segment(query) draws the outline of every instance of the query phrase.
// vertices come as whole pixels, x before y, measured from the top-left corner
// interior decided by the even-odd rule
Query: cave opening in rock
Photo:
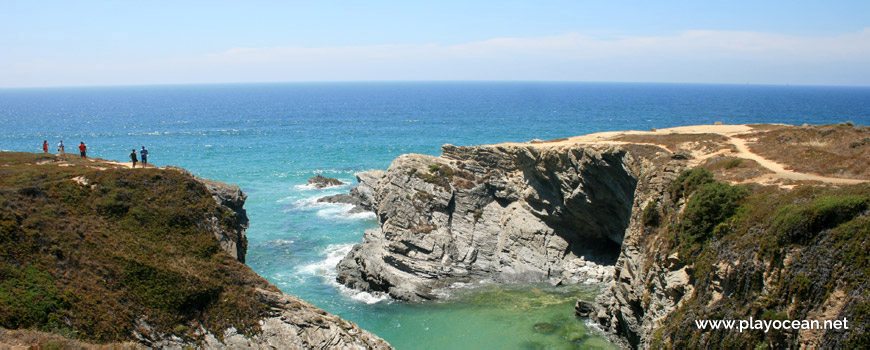
[[[623,161],[624,154],[603,154],[601,158],[572,167],[566,175],[564,164],[544,164],[548,171],[526,171],[525,176],[527,181],[538,193],[540,201],[530,201],[529,204],[544,222],[569,244],[567,254],[572,254],[603,265],[613,265],[619,255],[625,232],[630,223],[635,193],[638,183],[638,178],[628,170]]]

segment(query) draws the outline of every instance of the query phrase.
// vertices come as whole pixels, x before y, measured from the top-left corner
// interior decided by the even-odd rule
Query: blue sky
[[[621,81],[834,85],[870,85],[870,1],[365,1],[164,1],[130,2],[88,1],[0,1],[0,87],[156,84],[279,81],[489,80]]]

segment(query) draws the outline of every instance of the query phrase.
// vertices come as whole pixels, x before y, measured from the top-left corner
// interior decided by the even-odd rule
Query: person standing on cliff
[[[147,163],[148,150],[144,147],[146,146],[142,146],[142,148],[140,152],[141,160],[143,168],[146,167],[147,167]]]
[[[65,154],[65,148],[62,140],[61,140],[58,145],[58,151],[60,156],[64,156]]]
[[[83,141],[82,141],[78,147],[80,151],[80,156],[83,158],[87,158],[86,155],[86,146]]]
[[[137,159],[136,150],[134,149],[132,149],[130,154],[129,155],[132,162],[132,168],[136,168],[135,167],[137,163]]]
[[[43,145],[42,144],[44,153],[47,153],[48,151],[48,145],[47,140],[44,140]]]

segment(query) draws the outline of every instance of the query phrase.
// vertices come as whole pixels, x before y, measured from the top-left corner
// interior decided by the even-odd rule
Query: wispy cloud
[[[199,56],[146,61],[102,62],[96,57],[90,62],[66,62],[56,59],[39,62],[5,62],[0,69],[0,83],[9,86],[226,82],[274,81],[431,80],[547,80],[772,83],[870,85],[870,28],[857,32],[831,36],[813,37],[751,32],[692,30],[669,36],[628,36],[613,38],[602,38],[576,33],[534,38],[500,38],[454,45],[392,45],[325,47],[241,47]]]

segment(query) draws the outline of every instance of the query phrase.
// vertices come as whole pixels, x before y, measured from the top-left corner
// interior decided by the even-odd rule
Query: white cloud
[[[0,67],[0,84],[10,86],[177,83],[218,82],[400,80],[539,80],[769,83],[870,85],[870,28],[859,32],[823,37],[805,37],[771,33],[693,30],[670,36],[629,36],[612,39],[603,39],[577,33],[535,38],[499,38],[456,45],[389,45],[333,47],[242,47],[200,56],[147,61],[111,62],[65,62],[59,59],[28,63],[7,62]]]

